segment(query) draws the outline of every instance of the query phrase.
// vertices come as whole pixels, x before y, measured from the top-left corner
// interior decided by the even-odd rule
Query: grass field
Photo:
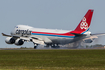
[[[38,70],[69,70],[71,69],[76,70],[74,69],[81,70],[105,70],[105,50],[100,49],[100,50],[93,49],[89,50],[88,48],[88,50],[84,49],[86,50],[82,50],[76,49],[78,50],[0,50],[0,70],[8,69],[9,70],[35,70],[33,69]]]

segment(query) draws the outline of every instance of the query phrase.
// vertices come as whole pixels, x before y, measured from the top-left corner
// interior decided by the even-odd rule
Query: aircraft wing
[[[52,42],[49,38],[45,37],[38,37],[34,36],[36,37],[31,37],[33,43],[44,45],[46,44],[44,43],[52,43]]]
[[[45,45],[44,40],[40,39],[42,38],[34,37],[20,37],[20,39],[21,39],[28,42],[33,42],[34,44],[38,44]]]
[[[31,37],[21,37],[19,38],[25,41],[29,41],[34,43],[35,44],[45,45],[44,40],[40,39],[42,38],[37,37],[33,37],[29,36]]]
[[[12,37],[16,39],[18,38],[23,40],[26,41],[32,41],[34,43],[44,45],[44,42],[41,38],[37,37],[31,37],[33,36],[25,37],[18,36],[12,35],[14,36],[10,35],[9,35],[2,33],[3,36]]]
[[[34,43],[35,44],[45,45],[45,43],[52,43],[52,42],[49,38],[45,37],[43,38],[35,36],[31,36],[27,37],[21,37],[19,38],[25,41],[30,41]]]
[[[11,37],[11,35],[9,35],[2,33],[3,36]]]
[[[94,34],[91,34],[90,37],[84,39],[94,39],[99,37],[97,36],[101,36],[105,35],[105,33],[98,33]]]
[[[2,33],[3,36],[12,37],[16,38],[20,38],[20,36],[18,36],[12,35],[14,36],[10,35],[9,35]]]
[[[83,40],[92,39],[92,40],[98,38],[97,36],[90,36],[88,37],[83,39]]]
[[[105,35],[105,33],[99,33],[95,34],[91,34],[90,36],[83,39],[84,42],[90,43],[95,39],[99,37],[97,36],[100,36]]]

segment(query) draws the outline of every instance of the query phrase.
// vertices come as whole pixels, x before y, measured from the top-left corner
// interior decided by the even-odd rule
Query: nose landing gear
[[[39,44],[34,44],[34,49],[36,49],[38,45]]]

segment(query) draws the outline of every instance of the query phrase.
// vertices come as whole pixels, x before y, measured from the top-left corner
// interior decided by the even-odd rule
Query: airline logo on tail
[[[86,20],[85,16],[82,20],[81,25],[80,23],[80,28],[82,29],[86,29],[84,30],[88,29],[88,25],[86,21]]]
[[[89,9],[83,18],[78,25],[75,30],[74,30],[69,33],[76,34],[83,34],[87,31],[89,30],[89,26],[90,26],[93,13],[93,10],[91,9]]]

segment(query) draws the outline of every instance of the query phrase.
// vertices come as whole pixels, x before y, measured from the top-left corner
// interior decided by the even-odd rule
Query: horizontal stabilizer
[[[98,33],[94,34],[91,34],[91,36],[100,36],[105,35],[105,33]]]

